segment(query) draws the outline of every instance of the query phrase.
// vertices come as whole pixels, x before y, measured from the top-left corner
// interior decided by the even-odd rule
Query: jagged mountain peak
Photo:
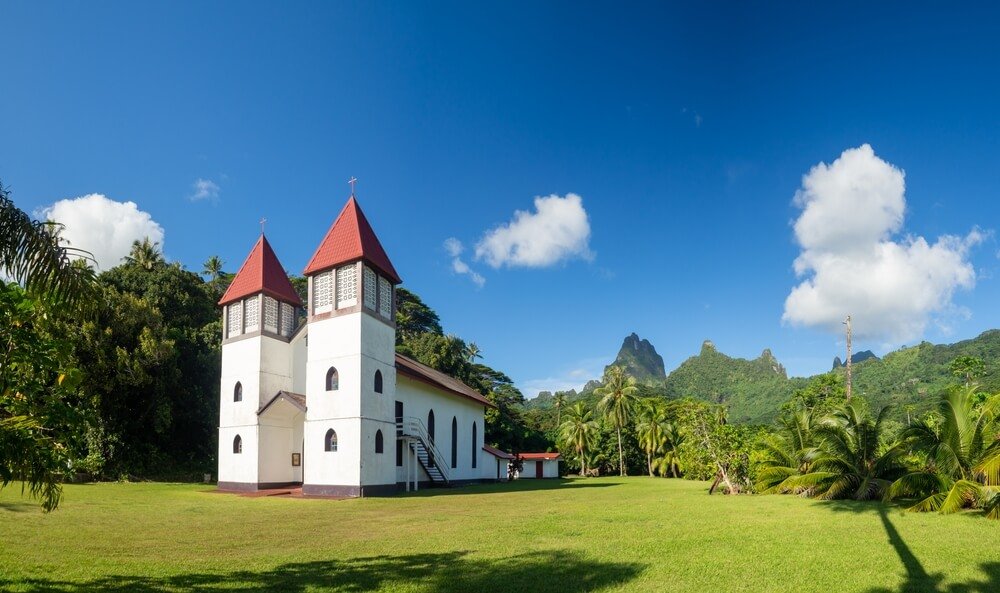
[[[660,382],[666,377],[663,358],[656,352],[655,348],[648,340],[640,338],[634,331],[624,339],[618,354],[612,365],[625,367],[626,373],[640,381],[649,382]]]

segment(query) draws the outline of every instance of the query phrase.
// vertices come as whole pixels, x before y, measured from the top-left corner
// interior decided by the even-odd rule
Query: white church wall
[[[259,367],[260,363],[261,337],[254,337],[222,345],[222,363],[220,387],[220,427],[243,426],[256,424],[256,411],[260,408],[259,395],[261,389]],[[238,381],[242,387],[242,402],[233,402],[234,388]]]
[[[395,425],[366,418],[361,424],[362,431],[360,476],[361,484],[365,486],[380,485],[395,485]],[[377,431],[381,431],[383,439],[383,449],[381,454],[376,452],[376,437]]]
[[[292,426],[267,425],[262,423],[259,428],[261,448],[259,454],[259,479],[260,483],[277,484],[295,482],[291,465],[292,442]]]
[[[218,480],[221,486],[228,484],[256,484],[258,480],[258,461],[257,457],[258,443],[256,426],[241,426],[239,427],[222,427],[219,431],[219,461]],[[238,434],[242,441],[242,453],[237,454],[233,452],[233,441]]]
[[[305,449],[303,453],[304,473],[304,483],[308,485],[325,486],[360,486],[360,421],[356,418],[334,420],[307,420],[304,425]],[[325,438],[327,431],[332,428],[337,434],[338,445],[336,451],[325,451]]]
[[[283,484],[301,481],[301,467],[292,467],[292,453],[302,453],[302,432],[303,412],[286,400],[282,399],[270,406],[259,418],[259,467],[258,478],[261,483],[272,484]]]
[[[438,462],[447,465],[446,469],[451,480],[475,480],[484,479],[483,463],[486,457],[493,458],[482,451],[484,423],[484,408],[482,404],[460,396],[447,393],[425,384],[402,375],[397,375],[396,399],[404,403],[404,416],[417,418],[427,427],[428,413],[433,408],[435,419],[435,444],[442,457]],[[451,468],[451,430],[453,417],[457,419],[457,463],[455,468]],[[397,481],[401,482],[405,481],[405,461],[403,468],[397,467]],[[477,441],[473,452],[472,433],[473,421],[476,425]],[[472,459],[475,454],[477,462],[476,467],[472,468]]]
[[[293,350],[290,344],[281,340],[267,337],[256,338],[261,341],[261,389],[260,406],[264,405],[274,397],[280,391],[292,391],[293,384],[292,375]]]
[[[292,392],[305,395],[307,392],[307,371],[308,351],[307,347],[308,341],[308,327],[301,330],[290,342],[292,354]]]
[[[361,390],[360,314],[335,317],[310,323],[306,382],[306,393],[308,397],[308,418],[312,420],[341,418],[358,418],[361,414],[359,394]],[[326,388],[326,375],[331,367],[337,368],[338,377],[338,390],[328,392]]]

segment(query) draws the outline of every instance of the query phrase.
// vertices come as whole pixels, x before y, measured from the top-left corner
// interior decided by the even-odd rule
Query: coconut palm
[[[847,404],[822,420],[814,430],[818,445],[816,455],[807,473],[787,479],[784,483],[787,488],[801,491],[808,490],[827,499],[851,498],[857,500],[868,500],[882,498],[893,482],[906,472],[901,460],[905,448],[898,444],[884,448],[880,447],[880,439],[885,421],[890,411],[888,406],[884,408],[873,419],[856,401]]]
[[[73,305],[92,303],[94,273],[88,266],[72,265],[74,259],[94,260],[88,252],[67,246],[58,236],[62,226],[53,221],[37,222],[15,206],[7,189],[0,183],[0,273],[20,284],[33,295],[42,298],[51,303],[62,303]]]
[[[593,413],[585,407],[583,402],[579,402],[568,410],[567,419],[560,427],[560,437],[576,454],[580,461],[581,476],[587,474],[587,458],[598,436],[599,428],[593,417]]]
[[[123,258],[127,263],[141,267],[147,270],[151,270],[157,265],[164,262],[158,242],[153,242],[146,236],[142,241],[134,240],[129,255]]]
[[[466,345],[465,349],[465,353],[469,363],[474,363],[476,359],[482,358],[482,354],[480,348],[473,342],[471,342]]]
[[[680,476],[682,470],[680,462],[680,448],[686,438],[673,423],[668,422],[663,425],[663,430],[660,454],[653,462],[653,469],[658,472],[661,476],[668,476],[676,478]]]
[[[763,439],[762,446],[765,456],[760,465],[755,486],[759,493],[782,493],[791,492],[808,494],[809,491],[795,485],[795,478],[810,472],[812,464],[818,454],[815,435],[816,415],[812,409],[805,406],[784,412],[778,421],[779,427],[777,431]]]
[[[924,421],[917,422],[903,431],[902,436],[913,451],[923,454],[925,458],[924,466],[901,477],[890,487],[888,498],[918,497],[919,501],[911,507],[912,511],[936,511],[942,513],[952,513],[966,507],[985,508],[991,518],[1000,519],[1000,502],[997,498],[1000,491],[1000,441],[994,440],[999,429],[1000,395],[994,395],[981,404],[977,386],[973,383],[945,391],[938,406],[941,424]]]
[[[657,400],[642,400],[638,408],[638,422],[636,427],[639,446],[646,454],[648,472],[650,477],[654,477],[654,456],[660,452],[663,446],[665,426],[668,422],[668,417],[663,407]]]
[[[557,412],[557,417],[556,426],[561,426],[561,409],[565,406],[566,402],[566,393],[561,391],[557,391],[553,397],[553,402]]]
[[[634,377],[626,375],[624,368],[616,365],[611,365],[605,373],[603,384],[594,391],[600,398],[598,408],[612,424],[616,430],[619,456],[619,467],[621,477],[626,475],[621,434],[624,427],[628,424],[636,399],[637,385]]]
[[[214,284],[217,283],[222,276],[223,272],[224,262],[219,256],[213,255],[207,259],[203,265],[202,275],[207,276],[209,281]]]

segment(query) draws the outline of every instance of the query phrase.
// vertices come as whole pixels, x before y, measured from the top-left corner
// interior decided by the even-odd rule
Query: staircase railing
[[[420,419],[415,417],[405,417],[401,418],[397,418],[397,431],[406,436],[415,437],[419,439],[433,460],[433,467],[440,472],[445,482],[450,482],[448,463],[442,463],[445,458],[437,448],[435,443],[429,436],[427,431],[424,425]]]

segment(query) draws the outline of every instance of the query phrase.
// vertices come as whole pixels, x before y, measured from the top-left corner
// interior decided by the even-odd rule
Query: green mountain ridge
[[[625,339],[622,352],[633,348],[636,341],[644,355],[633,358],[620,352],[617,361],[623,360],[627,371],[644,385],[643,394],[674,398],[689,397],[727,406],[730,422],[760,424],[772,422],[795,391],[805,386],[816,377],[788,377],[786,370],[768,348],[755,359],[734,358],[719,352],[711,341],[704,342],[699,353],[687,359],[665,377],[657,381],[655,360],[648,353],[656,354],[652,345],[633,334]],[[982,359],[986,366],[985,375],[977,379],[983,390],[992,393],[1000,391],[1000,330],[991,329],[974,338],[950,344],[933,344],[926,342],[894,351],[880,358],[866,351],[853,356],[853,393],[867,400],[875,410],[893,404],[895,418],[924,414],[935,406],[941,391],[957,382],[950,369],[951,362],[958,357],[969,356]],[[599,382],[591,381],[578,393],[569,391],[567,401],[587,400]],[[551,408],[551,397],[528,401],[527,408],[544,409]],[[846,373],[845,366],[836,366],[831,372],[841,375]]]

